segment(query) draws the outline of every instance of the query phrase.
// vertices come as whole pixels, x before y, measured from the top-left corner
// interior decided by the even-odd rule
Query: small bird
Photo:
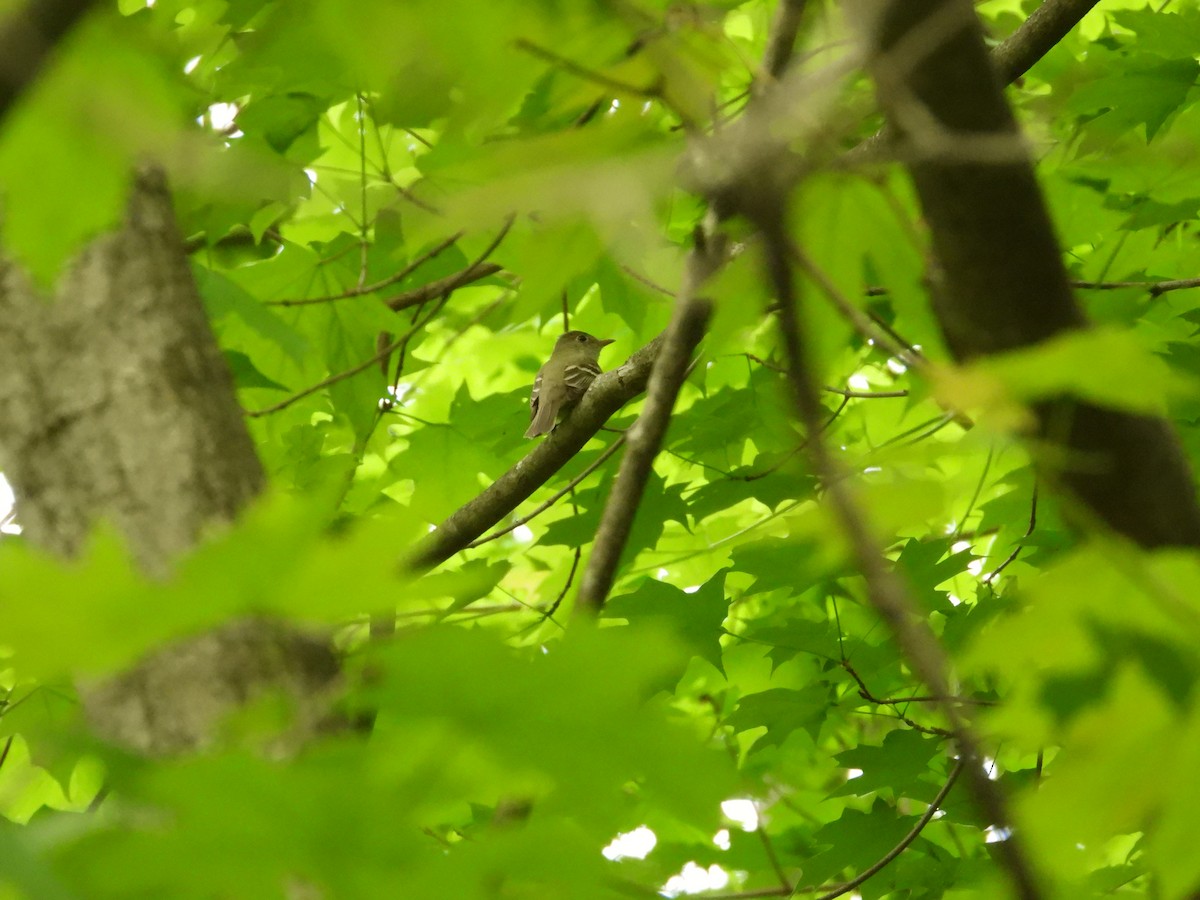
[[[558,338],[550,358],[540,369],[535,379],[530,399],[531,423],[525,434],[526,439],[549,433],[553,429],[560,414],[578,402],[596,377],[602,372],[597,359],[602,348],[614,342],[610,339],[602,340],[582,331],[567,331]]]

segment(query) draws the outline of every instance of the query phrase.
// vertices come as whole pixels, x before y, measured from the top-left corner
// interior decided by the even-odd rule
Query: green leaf
[[[45,286],[52,282],[64,263],[85,242],[115,227],[121,219],[131,181],[131,169],[143,153],[159,159],[162,146],[178,139],[177,122],[186,105],[178,84],[168,75],[163,61],[140,39],[138,30],[106,16],[89,17],[63,44],[51,64],[7,118],[0,136],[0,183],[3,188],[4,215],[3,230],[6,248]]]
[[[245,354],[230,350],[226,350],[224,355],[234,377],[235,382],[239,388],[265,388],[274,390],[287,391],[287,387],[267,377],[256,368],[250,358]]]
[[[829,692],[824,686],[813,685],[799,690],[775,688],[748,695],[740,699],[735,710],[726,719],[726,723],[739,732],[765,726],[766,732],[757,739],[755,748],[780,747],[791,733],[802,729],[814,740],[828,712]]]
[[[719,671],[724,671],[721,655],[720,639],[729,604],[725,591],[726,570],[722,570],[707,582],[695,588],[681,590],[669,584],[646,578],[634,592],[613,597],[605,606],[605,616],[625,619],[635,626],[645,623],[662,624],[679,637],[684,646],[713,665]]]
[[[815,835],[815,840],[829,848],[808,861],[805,872],[806,878],[818,884],[832,880],[845,871],[858,872],[880,859],[900,841],[916,822],[916,817],[899,817],[894,809],[881,800],[877,800],[868,813],[848,808],[838,820],[822,827]]]
[[[945,751],[942,742],[914,731],[901,729],[890,732],[879,747],[863,745],[835,755],[840,766],[862,770],[862,775],[847,781],[834,795],[864,795],[880,791],[888,791],[893,798],[910,797],[930,803],[939,788],[927,780],[933,759]]]
[[[1172,396],[1190,396],[1196,392],[1196,385],[1174,375],[1163,361],[1150,352],[1133,334],[1107,329],[1090,329],[1070,333],[1025,350],[1014,351],[972,366],[966,371],[963,398],[970,405],[973,397],[983,397],[984,393],[974,393],[985,384],[998,384],[1020,400],[1034,400],[1065,394],[1110,407],[1149,414],[1163,412],[1165,398]],[[1097,365],[1095,360],[1105,360],[1104,365]]]
[[[1152,140],[1168,118],[1184,105],[1200,71],[1200,64],[1193,58],[1166,59],[1147,53],[1138,55],[1111,72],[1073,92],[1069,104],[1070,110],[1081,113],[1104,112],[1107,127],[1120,131],[1141,125],[1145,125],[1147,141]]]

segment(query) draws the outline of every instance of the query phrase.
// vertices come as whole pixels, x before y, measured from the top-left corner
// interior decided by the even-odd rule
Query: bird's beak
[[[615,343],[615,339],[605,339],[599,341],[601,347],[609,345]]]

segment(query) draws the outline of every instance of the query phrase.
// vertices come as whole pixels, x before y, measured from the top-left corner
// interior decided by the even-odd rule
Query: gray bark
[[[262,490],[264,475],[235,396],[232,377],[211,330],[188,264],[164,178],[148,169],[136,175],[122,227],[93,241],[69,265],[50,299],[43,296],[15,263],[0,260],[0,468],[16,492],[18,517],[28,541],[64,558],[78,554],[93,526],[103,519],[116,528],[144,572],[159,578],[212,527],[228,523]],[[85,715],[97,735],[141,754],[160,755],[199,750],[217,741],[228,714],[272,696],[284,698],[294,714],[290,725],[261,739],[260,748],[271,753],[287,752],[335,722],[328,713],[338,685],[338,661],[326,637],[311,635],[284,623],[251,618],[158,649],[126,673],[81,687]]]
[[[123,674],[80,689],[89,723],[97,736],[147,756],[162,757],[207,749],[219,741],[230,714],[245,707],[282,699],[286,721],[270,717],[248,733],[260,751],[272,757],[291,755],[313,736],[342,728],[346,723],[332,711],[340,683],[339,662],[325,636],[307,634],[284,623],[262,618],[231,622],[215,630],[160,649]]]
[[[124,537],[139,564],[150,574],[165,575],[172,560],[193,545],[206,527],[229,521],[262,488],[264,477],[234,395],[232,379],[209,326],[176,229],[171,203],[162,175],[147,170],[136,177],[124,225],[114,233],[97,238],[72,261],[50,299],[43,297],[15,263],[0,260],[0,420],[0,466],[17,494],[19,519],[28,540],[62,556],[74,556],[97,520],[109,520]]]

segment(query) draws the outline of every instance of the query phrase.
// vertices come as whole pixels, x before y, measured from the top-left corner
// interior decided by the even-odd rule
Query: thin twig
[[[780,883],[781,887],[787,888],[789,892],[793,889],[792,883],[782,865],[771,841],[764,828],[760,826],[755,830],[762,844],[769,863]]]
[[[401,337],[388,344],[364,362],[329,377],[271,406],[259,410],[246,412],[247,417],[258,417],[279,411],[308,396],[330,385],[358,374],[376,363],[388,359],[393,352],[404,347],[432,318],[438,314],[448,301],[453,289],[443,292],[440,299],[427,316],[417,322]],[[501,230],[472,266],[478,265],[489,256],[506,236],[514,221],[513,217],[509,216]]]
[[[888,705],[916,703],[931,703],[954,702],[961,705],[993,707],[999,705],[996,701],[959,696],[941,697],[917,695],[913,696],[894,698],[869,698],[874,702]]]
[[[369,232],[367,193],[366,126],[366,120],[363,95],[361,91],[356,93],[359,134],[360,164],[361,237],[360,268],[358,282],[359,289],[365,285],[368,268]]]
[[[246,411],[245,416],[253,418],[263,416],[277,412],[324,388],[356,375],[387,358],[394,352],[402,347],[439,313],[449,299],[449,294],[445,294],[428,314],[399,338],[386,345],[377,353],[363,362],[328,377],[294,394],[275,404],[258,410]]]
[[[558,609],[573,583],[581,558],[582,548],[577,546],[574,551],[572,564],[566,580],[561,590],[551,605],[544,614],[544,618],[552,619],[553,615]]]
[[[1158,281],[1117,281],[1113,282],[1099,281],[1086,281],[1074,280],[1070,282],[1072,286],[1079,289],[1104,291],[1124,289],[1145,289],[1150,295],[1155,297],[1168,292],[1200,287],[1200,278],[1190,278]]]
[[[1017,559],[1024,546],[1019,543],[1006,559],[994,570],[983,579],[984,583],[990,585],[997,576],[1009,565]],[[1038,490],[1035,482],[1032,494],[1030,516],[1028,526],[1021,540],[1027,539],[1033,532],[1036,526],[1037,518]]]
[[[886,564],[884,554],[856,505],[838,464],[818,435],[808,443],[813,466],[826,488],[825,495],[846,537],[866,583],[868,599],[884,619],[914,674],[938,697],[951,697],[948,656],[903,583]],[[763,233],[766,271],[780,305],[779,321],[788,364],[791,392],[798,419],[811,433],[817,432],[822,408],[804,346],[791,261],[795,254],[785,228],[785,213],[781,207],[752,210]],[[966,765],[971,792],[985,820],[998,828],[1010,828],[1011,819],[1005,795],[981,768],[982,755],[978,740],[954,703],[943,700],[936,705],[948,724]],[[1020,896],[1026,900],[1039,900],[1042,895],[1022,838],[1013,832],[998,850]]]
[[[927,824],[931,821],[957,781],[966,763],[965,759],[960,757],[955,764],[942,788],[909,832],[886,854],[874,864],[849,881],[820,896],[815,900],[833,900],[860,886],[897,858],[920,834]]]
[[[767,888],[717,894],[705,894],[705,900],[757,900],[763,898],[795,896],[802,893],[813,893],[820,890],[827,890],[815,900],[832,900],[860,886],[892,862],[913,843],[936,814],[961,774],[965,762],[960,758],[955,763],[945,783],[912,828],[881,858],[850,881],[832,886],[807,886]]]
[[[480,262],[474,263],[460,271],[428,284],[392,296],[383,300],[384,304],[394,311],[398,311],[427,302],[434,297],[473,283],[503,271],[503,266],[495,263]]]
[[[1144,289],[1153,296],[1172,291],[1200,287],[1200,278],[1191,278],[1187,279],[1111,281],[1095,280],[1070,280],[1070,285],[1077,289],[1086,290],[1111,291],[1129,289]],[[866,287],[863,292],[868,297],[890,296],[890,290],[884,286],[876,285]]]
[[[659,284],[625,264],[621,264],[620,267],[624,272],[637,281],[657,292],[672,298],[676,296],[675,292]]]
[[[565,486],[528,514],[512,522],[501,529],[492,532],[467,544],[465,549],[473,549],[485,543],[495,540],[532,520],[551,507],[572,490],[616,452],[624,442],[626,436],[622,434],[591,463]]]
[[[462,616],[471,615],[477,617],[496,615],[510,612],[525,611],[531,609],[528,605],[514,602],[506,604],[499,604],[483,607],[468,606],[460,609],[448,609],[435,607],[416,610],[399,611],[394,614],[396,619],[408,619],[430,617],[442,619],[452,616]]]
[[[777,462],[763,470],[744,476],[731,475],[732,478],[749,482],[755,481],[765,477],[775,472],[806,448],[814,437],[824,433],[837,419],[849,404],[850,397],[844,397],[839,405],[820,426],[817,432],[808,434],[802,441]]]
[[[805,254],[801,248],[789,241],[788,250],[790,256],[833,305],[855,328],[863,337],[880,346],[891,356],[899,360],[906,368],[911,368],[921,375],[929,377],[929,364],[922,355],[893,333],[888,326],[876,323],[871,315],[860,310],[841,292],[828,275]],[[955,410],[946,410],[956,424],[967,430],[973,427],[973,421],[963,413]]]
[[[922,371],[923,361],[914,357],[902,343],[896,340],[884,329],[878,326],[869,315],[861,310],[844,295],[829,276],[798,247],[792,244],[790,250],[801,269],[835,308],[855,329],[864,338],[885,350],[889,356],[899,359],[904,365]]]
[[[826,392],[836,394],[846,398],[859,399],[874,399],[897,398],[909,397],[910,393],[908,390],[886,391],[859,391],[836,388],[829,386],[823,386],[822,390]]]
[[[901,398],[911,395],[908,390],[886,391],[861,391],[838,388],[826,385],[822,387],[823,391],[850,398],[863,399]],[[781,374],[786,374],[786,369],[763,359],[751,353],[743,353],[742,355],[766,368]]]
[[[662,94],[662,83],[658,81],[646,87],[640,87],[605,75],[580,65],[569,59],[542,47],[522,37],[516,41],[516,47],[578,77],[605,87],[619,94],[632,96],[645,99],[660,99]]]
[[[843,658],[840,662],[842,668],[850,674],[858,685],[858,693],[864,700],[877,705],[890,705],[897,718],[913,729],[923,733],[944,737],[952,737],[951,733],[945,729],[929,726],[924,726],[914,721],[898,710],[895,706],[912,701],[908,700],[893,701],[874,697],[863,680],[847,659]],[[946,702],[947,698],[943,697],[937,697],[934,702],[941,704]]]
[[[962,539],[963,526],[973,513],[990,470],[994,453],[994,444],[989,444],[988,450],[982,470],[972,495],[954,533],[955,541]]]
[[[362,296],[371,293],[399,282],[455,244],[462,238],[464,232],[460,231],[447,238],[411,262],[398,272],[382,280],[369,285],[363,284],[339,293],[312,298],[302,298],[266,301],[265,305],[273,305],[287,307],[320,304]]]

